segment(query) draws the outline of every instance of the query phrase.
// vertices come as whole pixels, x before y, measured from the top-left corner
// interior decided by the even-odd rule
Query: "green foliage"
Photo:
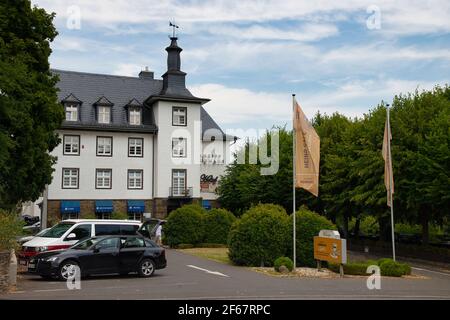
[[[301,207],[296,213],[296,251],[297,265],[313,267],[316,265],[313,252],[314,248],[313,240],[314,236],[318,236],[320,230],[324,229],[331,230],[336,230],[335,225],[330,221],[324,217],[303,207]],[[291,215],[290,220],[289,227],[291,231],[289,234],[290,239],[288,248],[290,248],[288,252],[291,257],[292,253],[292,236],[293,232],[292,228],[293,224],[293,218]]]
[[[179,249],[189,249],[194,248],[194,245],[192,244],[181,243],[181,244],[176,245],[176,248]]]
[[[360,234],[372,236],[380,234],[379,233],[380,229],[378,220],[373,216],[365,216],[361,218],[359,230]],[[349,221],[349,230],[354,230],[356,222],[356,218],[354,218]]]
[[[411,224],[420,224],[424,242],[428,241],[428,233],[429,225],[448,226],[450,218],[450,175],[450,88],[448,85],[430,90],[395,96],[390,113],[393,140],[391,144],[395,189],[394,197],[395,217],[397,222],[401,221]],[[389,208],[386,204],[386,190],[384,184],[384,161],[381,153],[386,115],[386,104],[382,102],[360,118],[351,119],[337,113],[330,116],[317,113],[311,121],[321,139],[320,183],[319,187],[320,197],[316,199],[301,189],[297,189],[297,206],[304,204],[313,210],[325,215],[333,221],[339,221],[345,236],[347,222],[353,218],[371,216],[365,219],[377,220],[382,241],[389,238]],[[292,206],[292,133],[284,128],[275,128],[279,133],[279,170],[276,174],[267,176],[261,175],[260,169],[264,166],[260,163],[248,164],[248,150],[253,149],[258,150],[257,142],[249,142],[236,153],[238,157],[247,159],[246,164],[233,163],[228,168],[218,189],[220,200],[224,207],[238,214],[255,204],[262,202],[270,202],[281,205],[290,213]],[[371,228],[362,221],[361,229],[363,233],[373,234],[377,232],[376,224],[370,224]],[[266,134],[260,141],[270,140]]]
[[[204,224],[205,230],[205,243],[225,244],[227,243],[228,235],[232,225],[235,222],[236,218],[232,213],[225,209],[212,209],[205,214]]]
[[[128,220],[128,214],[127,214],[123,212],[113,212],[111,215],[111,219],[116,220]],[[90,218],[85,218],[88,219]],[[95,217],[94,218],[95,220]]]
[[[391,259],[390,259],[384,258],[386,259],[381,259],[377,262],[380,267],[381,271],[381,275],[384,276],[400,277],[403,275],[407,275],[411,274],[411,268],[409,265],[402,263],[396,262]]]
[[[43,9],[32,7],[29,0],[18,1],[12,0],[5,0],[0,3],[0,149],[0,208],[13,209],[22,202],[30,200],[34,201],[40,196],[46,184],[51,184],[52,166],[57,159],[49,154],[58,144],[60,140],[55,130],[59,128],[64,116],[63,106],[57,102],[57,90],[55,86],[58,78],[50,73],[48,60],[51,52],[50,44],[58,34],[52,22],[55,14],[49,14]]]
[[[86,213],[88,214],[84,214],[82,218],[85,219],[97,219],[97,216],[93,213]],[[119,219],[122,220],[124,219]]]
[[[195,245],[204,241],[205,235],[204,221],[205,215],[205,210],[198,205],[192,204],[190,205],[186,205],[171,212],[168,217],[167,222],[164,227],[165,237],[165,243],[172,247],[175,247],[181,244],[190,244]]]
[[[279,272],[281,270],[279,270],[281,266],[285,266],[289,271],[292,271],[293,269],[293,261],[288,257],[278,257],[274,262],[274,267],[275,271]]]
[[[362,275],[366,276],[370,274],[367,273],[367,268],[372,265],[376,265],[380,267],[380,271],[382,276],[400,277],[404,275],[411,275],[411,268],[408,264],[396,262],[389,258],[383,258],[376,261],[371,260],[358,262],[351,262],[344,265],[344,274],[351,275]],[[338,273],[339,271],[339,264],[329,263],[328,268],[332,271]]]
[[[243,216],[233,224],[229,236],[229,259],[238,265],[255,266],[272,266],[275,259],[284,255],[289,237],[288,232],[289,228],[288,223],[288,217],[284,209],[280,206],[269,204],[260,204],[251,208],[243,214]]]
[[[0,251],[8,251],[12,249],[15,249],[17,245],[16,238],[22,234],[22,229],[25,223],[14,213],[1,210],[0,209]]]

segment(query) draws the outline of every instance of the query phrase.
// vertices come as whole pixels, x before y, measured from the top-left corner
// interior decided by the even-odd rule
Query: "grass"
[[[187,249],[176,249],[181,252],[182,252],[203,258],[204,258],[218,262],[228,264],[232,264],[232,263],[228,257],[228,248],[191,248]]]

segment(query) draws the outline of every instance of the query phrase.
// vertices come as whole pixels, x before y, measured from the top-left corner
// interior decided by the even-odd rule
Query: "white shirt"
[[[159,225],[156,230],[155,234],[157,237],[161,237],[162,227],[163,226]]]

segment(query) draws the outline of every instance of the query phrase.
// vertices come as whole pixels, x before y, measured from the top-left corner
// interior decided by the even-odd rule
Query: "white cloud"
[[[50,0],[33,0],[32,2],[58,14],[58,19],[66,19],[68,15],[67,8],[71,5],[77,5],[81,8],[82,21],[112,29],[118,24],[128,23],[133,24],[166,23],[168,19],[174,19],[183,24],[207,22],[212,23],[235,22],[254,22],[258,23],[286,19],[290,20],[329,21],[338,21],[344,19],[352,19],[351,14],[367,18],[366,8],[370,5],[374,4],[373,0],[322,1],[274,0],[261,1],[241,0],[180,1],[174,0],[133,0],[132,4],[127,0],[62,0],[58,1]],[[382,32],[390,34],[417,34],[441,32],[450,32],[450,3],[446,0],[402,0],[396,1],[381,0],[374,2],[381,9],[382,25]]]
[[[235,127],[241,124],[243,128],[248,127],[248,123],[256,120],[267,123],[268,127],[275,124],[290,124],[292,105],[292,99],[289,93],[256,92],[246,89],[228,87],[218,84],[204,84],[190,88],[193,93],[198,96],[210,98],[212,100],[205,107],[215,120],[225,128],[231,125]],[[390,79],[374,79],[376,80],[352,81],[343,83],[339,86],[321,91],[305,91],[296,96],[306,115],[310,118],[319,110],[323,113],[331,114],[337,111],[350,117],[361,116],[382,101],[392,101],[393,96],[403,93],[414,92],[416,88],[428,90],[433,88],[437,84],[444,85],[446,81],[431,82],[421,81]]]

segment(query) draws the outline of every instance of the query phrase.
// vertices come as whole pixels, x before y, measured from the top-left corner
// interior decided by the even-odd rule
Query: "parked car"
[[[39,221],[31,225],[25,226],[22,228],[24,233],[28,234],[33,235],[37,234],[41,229],[41,224]]]
[[[30,226],[40,221],[40,218],[37,216],[26,215],[22,215],[21,217],[24,221],[26,226]]]
[[[133,236],[108,236],[94,237],[81,241],[67,250],[61,251],[45,252],[37,255],[31,259],[28,268],[29,272],[39,275],[44,278],[57,278],[61,280],[66,280],[71,277],[74,277],[78,267],[81,273],[80,276],[98,275],[105,274],[118,274],[125,275],[132,272],[137,272],[140,277],[148,277],[152,276],[155,270],[165,268],[167,263],[164,249],[158,246],[151,240],[138,235]]]
[[[127,220],[101,220],[87,219],[85,220],[79,219],[77,220],[64,220],[57,224],[40,235],[33,238],[29,241],[23,244],[21,252],[19,252],[19,263],[23,265],[27,265],[29,259],[39,253],[49,251],[67,249],[79,241],[88,238],[95,236],[110,235],[136,235],[141,225],[141,221]]]
[[[48,228],[41,230],[41,231],[34,235],[25,236],[21,237],[18,238],[17,241],[20,245],[22,245],[27,242],[31,240],[35,237],[40,236],[46,232],[49,228]]]
[[[146,219],[145,221],[140,228],[139,227],[138,233],[154,241],[155,241],[155,236],[157,228],[161,225],[163,227],[166,222],[166,220],[157,219],[153,218],[149,218],[151,219]],[[162,228],[162,232],[164,235],[164,228]]]

